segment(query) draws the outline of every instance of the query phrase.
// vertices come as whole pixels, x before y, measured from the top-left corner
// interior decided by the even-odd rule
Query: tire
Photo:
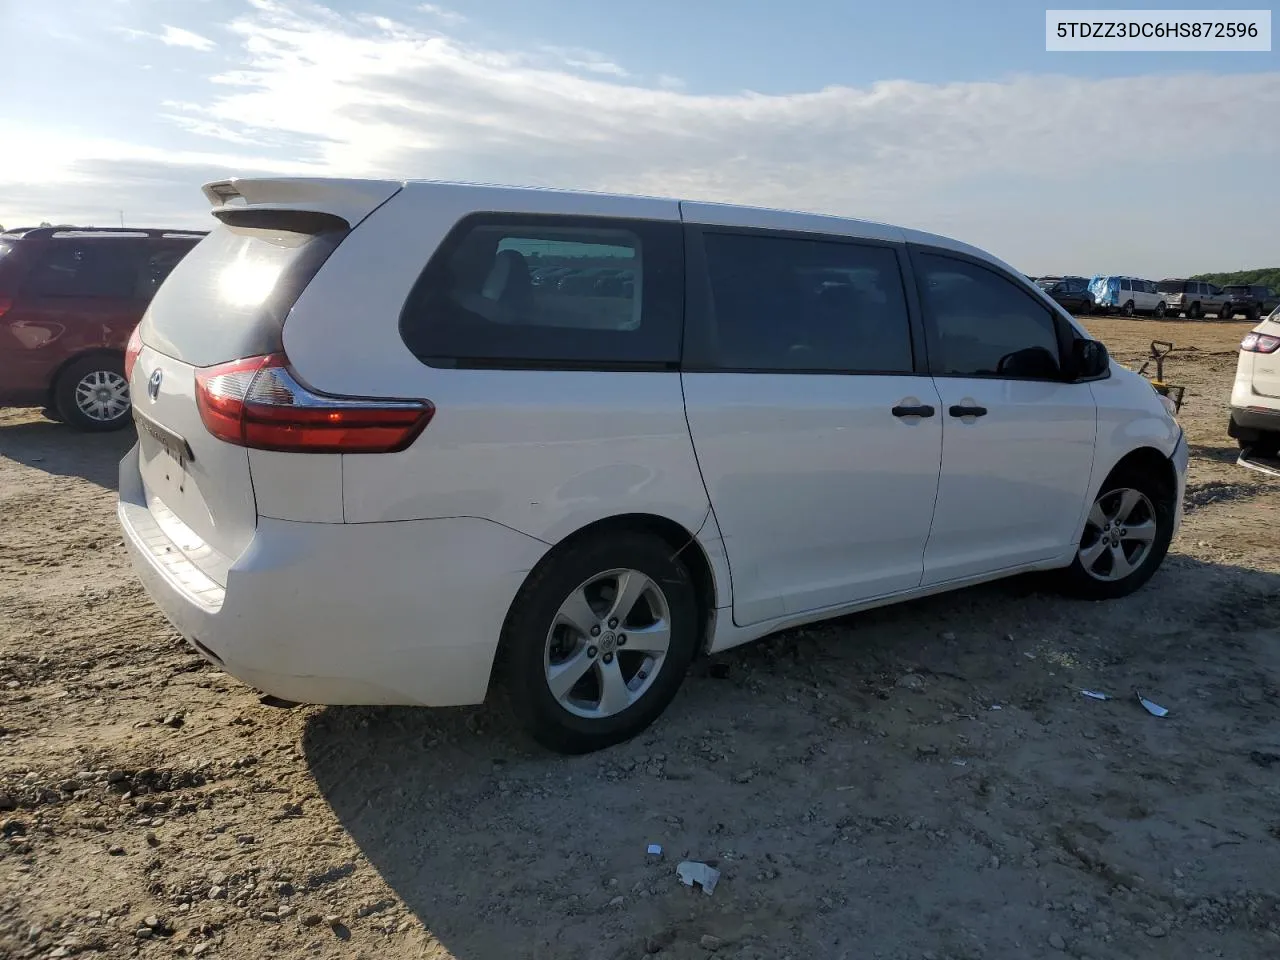
[[[1221,321],[1228,321],[1234,319],[1234,310],[1233,310],[1225,305],[1218,310],[1218,319]]]
[[[1200,319],[1202,312],[1201,304],[1198,302],[1194,302],[1186,312],[1187,319],[1196,320]]]
[[[1135,315],[1135,311],[1134,302],[1131,300],[1125,303],[1122,308],[1122,314],[1127,318],[1133,318]]]
[[[700,631],[695,587],[689,573],[664,540],[643,532],[624,531],[602,534],[552,553],[529,577],[513,603],[502,634],[503,673],[513,713],[536,742],[553,751],[569,754],[588,753],[628,740],[646,729],[666,709],[678,690],[699,645]],[[634,599],[616,622],[609,617],[609,606],[627,583]],[[665,621],[668,626],[666,651],[655,664],[661,642],[662,629],[647,632]],[[553,670],[570,665],[561,672],[562,690],[553,693]]]
[[[1163,302],[1159,302],[1156,307],[1154,313],[1154,317],[1157,319],[1163,319],[1166,315],[1166,304]]]
[[[1176,511],[1175,493],[1148,473],[1132,468],[1118,468],[1104,483],[1088,516],[1077,553],[1071,565],[1061,572],[1061,586],[1064,592],[1082,599],[1099,600],[1120,598],[1133,593],[1149,580],[1164,559],[1171,541]],[[1115,547],[1102,545],[1102,537],[1113,537],[1118,532],[1124,563],[1133,565],[1128,572],[1117,576],[1114,565],[1117,552]],[[1151,523],[1150,540],[1132,535],[1147,523]],[[1099,522],[1113,518],[1118,523],[1112,527]],[[1146,549],[1139,555],[1135,547],[1143,544]],[[1134,492],[1140,496],[1129,499]]]
[[[127,384],[124,380],[123,357],[111,354],[97,354],[74,361],[61,372],[54,386],[54,407],[65,423],[82,432],[104,432],[122,429],[131,423],[131,408],[129,401]]]

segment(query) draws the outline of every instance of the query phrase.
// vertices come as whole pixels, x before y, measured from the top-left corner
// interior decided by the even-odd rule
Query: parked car
[[[1268,315],[1280,305],[1280,295],[1267,286],[1258,284],[1250,285],[1229,285],[1223,288],[1224,308],[1220,313],[1221,319],[1229,319],[1237,315],[1243,315],[1250,321],[1256,323],[1260,317]]]
[[[0,406],[42,406],[48,415],[84,431],[115,430],[130,424],[130,396],[123,368],[125,344],[159,286],[176,263],[204,236],[204,232],[99,228],[29,228],[0,234]]]
[[[1089,288],[1089,279],[1082,277],[1069,276],[1065,277],[1041,277],[1036,282],[1053,300],[1074,314],[1090,315],[1095,307],[1094,297]]]
[[[1280,455],[1280,308],[1277,308],[1242,340],[1235,379],[1231,396],[1228,433],[1243,448],[1249,448],[1259,455],[1272,458]]]
[[[1222,289],[1213,284],[1202,281],[1176,278],[1169,278],[1160,281],[1156,286],[1166,301],[1168,311],[1174,315],[1183,314],[1189,319],[1199,319],[1206,313],[1222,314],[1226,300],[1226,296]]]
[[[131,558],[152,597],[193,646],[222,669],[278,699],[316,703],[454,705],[481,702],[497,659],[516,712],[540,743],[572,753],[613,744],[647,727],[671,701],[692,659],[797,625],[1026,571],[1053,570],[1063,588],[1096,600],[1130,594],[1156,571],[1179,522],[1188,451],[1170,404],[1023,276],[980,250],[939,236],[869,222],[707,203],[431,182],[245,179],[207,185],[218,227],[170,274],[130,343],[127,363],[140,439],[121,464],[119,514]],[[637,280],[631,292],[531,282],[542,266],[610,262]]]
[[[1097,307],[1111,312],[1117,311],[1129,318],[1139,314],[1148,314],[1161,319],[1167,310],[1167,301],[1152,281],[1124,276],[1096,276],[1089,282],[1089,289],[1094,296]]]

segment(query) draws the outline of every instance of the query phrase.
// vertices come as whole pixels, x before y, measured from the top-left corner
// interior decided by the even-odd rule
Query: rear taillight
[[[196,371],[196,399],[202,422],[212,435],[226,442],[262,450],[322,453],[392,453],[407,448],[428,424],[434,413],[434,405],[422,400],[378,400],[328,396],[311,391],[293,376],[283,353],[243,359]]]
[[[1280,337],[1256,333],[1248,333],[1241,342],[1241,349],[1247,352],[1251,352],[1268,354],[1273,353],[1280,347]]]
[[[135,326],[130,336],[126,346],[124,360],[124,372],[126,383],[130,382],[133,370],[142,347],[142,343],[140,338],[139,327]]]

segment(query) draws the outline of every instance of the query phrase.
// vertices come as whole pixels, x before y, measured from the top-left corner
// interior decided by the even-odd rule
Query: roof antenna
[[[120,227],[124,228],[125,225],[123,211],[121,210],[117,212],[119,213]]]

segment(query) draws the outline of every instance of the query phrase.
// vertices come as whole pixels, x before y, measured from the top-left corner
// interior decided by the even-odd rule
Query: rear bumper
[[[1250,441],[1258,439],[1258,435],[1264,433],[1280,433],[1280,400],[1276,400],[1276,409],[1270,411],[1232,406],[1228,426],[1228,435],[1235,439]]]
[[[549,547],[544,543],[484,519],[458,518],[367,524],[308,523],[260,518],[251,544],[232,562],[223,589],[166,542],[146,507],[135,447],[121,462],[119,517],[133,564],[147,591],[178,631],[211,661],[246,684],[286,700],[325,704],[406,704],[446,707],[483,701],[504,618],[527,573]]]

